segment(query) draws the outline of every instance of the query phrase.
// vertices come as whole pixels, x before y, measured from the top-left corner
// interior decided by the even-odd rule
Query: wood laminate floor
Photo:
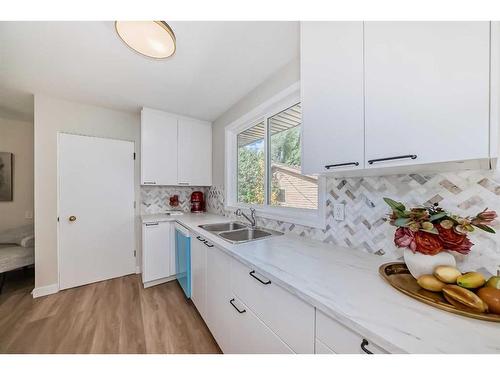
[[[221,353],[219,348],[191,301],[186,300],[181,289],[176,281],[144,289],[139,275],[132,275],[67,290],[49,296],[33,299],[30,293],[33,288],[33,270],[9,272],[4,290],[0,296],[0,353],[194,353]]]

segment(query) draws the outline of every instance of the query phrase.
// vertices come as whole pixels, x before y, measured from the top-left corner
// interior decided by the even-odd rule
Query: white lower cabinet
[[[202,318],[206,319],[207,276],[207,241],[202,237],[192,233],[191,236],[191,299],[196,307]]]
[[[315,345],[315,354],[336,354],[334,351],[321,341],[317,339],[316,338]]]
[[[142,224],[142,279],[145,286],[150,286],[155,285],[155,282],[161,282],[175,274],[174,266],[172,262],[174,252],[173,233],[173,224],[170,222],[147,222]]]
[[[340,323],[321,312],[316,309],[316,354],[323,354],[325,350],[329,349],[332,352],[340,354],[387,354],[388,352],[365,338],[354,332]],[[318,348],[318,340],[320,344]]]
[[[388,353],[384,349],[319,311],[312,306],[278,285],[270,279],[226,254],[201,236],[194,235],[192,245],[193,301],[198,309],[221,349],[225,353],[283,354],[302,353],[330,354],[371,353]],[[206,290],[205,303],[205,314],[203,306],[203,290]],[[205,262],[206,257],[205,277],[203,271]],[[202,286],[206,277],[205,287]]]
[[[295,296],[256,271],[233,259],[231,265],[231,284],[232,292],[238,297],[270,328],[297,353],[314,353],[314,331],[315,311],[314,307]]]
[[[207,248],[207,272],[206,277],[207,283],[206,288],[207,292],[206,297],[206,316],[205,321],[207,325],[222,351],[225,353],[231,352],[230,347],[230,320],[233,316],[232,307],[229,303],[231,298],[230,283],[230,272],[231,258],[223,252],[215,247]]]
[[[228,353],[237,354],[293,354],[292,350],[269,328],[252,312],[252,310],[236,297],[232,297],[229,301],[233,310],[230,322],[230,348]]]

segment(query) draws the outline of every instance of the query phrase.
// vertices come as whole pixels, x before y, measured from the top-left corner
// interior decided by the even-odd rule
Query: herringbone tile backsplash
[[[187,187],[165,186],[141,186],[141,214],[153,214],[166,212],[167,210],[178,209],[186,212],[190,211],[190,196],[193,191],[203,191],[206,200],[207,192],[207,187]],[[179,207],[171,207],[169,203],[169,198],[174,195],[179,195]]]
[[[348,178],[342,179],[329,178],[327,182],[326,211],[326,229],[322,230],[274,220],[259,219],[259,225],[284,232],[291,232],[301,236],[351,248],[358,249],[392,259],[401,258],[402,250],[395,247],[393,241],[394,228],[384,221],[390,211],[382,198],[387,197],[403,202],[406,206],[417,205],[429,205],[437,202],[444,208],[465,216],[475,214],[487,207],[500,213],[500,172],[484,171],[463,171],[446,173],[398,175],[378,177]],[[492,274],[500,267],[500,234],[487,234],[477,229],[470,237],[474,244],[471,253],[463,259],[462,268],[470,270],[482,269]],[[232,215],[224,210],[224,187],[214,186],[208,189],[207,208],[210,212],[225,215]],[[337,221],[333,219],[333,203],[344,203],[346,210],[346,221]],[[494,227],[500,233],[500,226],[497,222]]]

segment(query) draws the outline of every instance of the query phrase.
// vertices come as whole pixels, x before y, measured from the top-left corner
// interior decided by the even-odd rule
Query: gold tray
[[[407,295],[424,303],[449,312],[472,318],[477,319],[495,322],[500,322],[500,315],[494,314],[477,312],[471,309],[466,309],[458,308],[449,303],[444,297],[442,293],[428,291],[421,288],[417,283],[415,278],[410,273],[405,263],[393,262],[384,264],[379,267],[379,273],[388,283],[398,290]]]

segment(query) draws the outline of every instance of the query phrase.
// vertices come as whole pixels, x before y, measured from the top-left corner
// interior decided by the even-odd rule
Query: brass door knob
[[[72,222],[76,221],[76,216],[70,216],[69,219],[70,222]]]

